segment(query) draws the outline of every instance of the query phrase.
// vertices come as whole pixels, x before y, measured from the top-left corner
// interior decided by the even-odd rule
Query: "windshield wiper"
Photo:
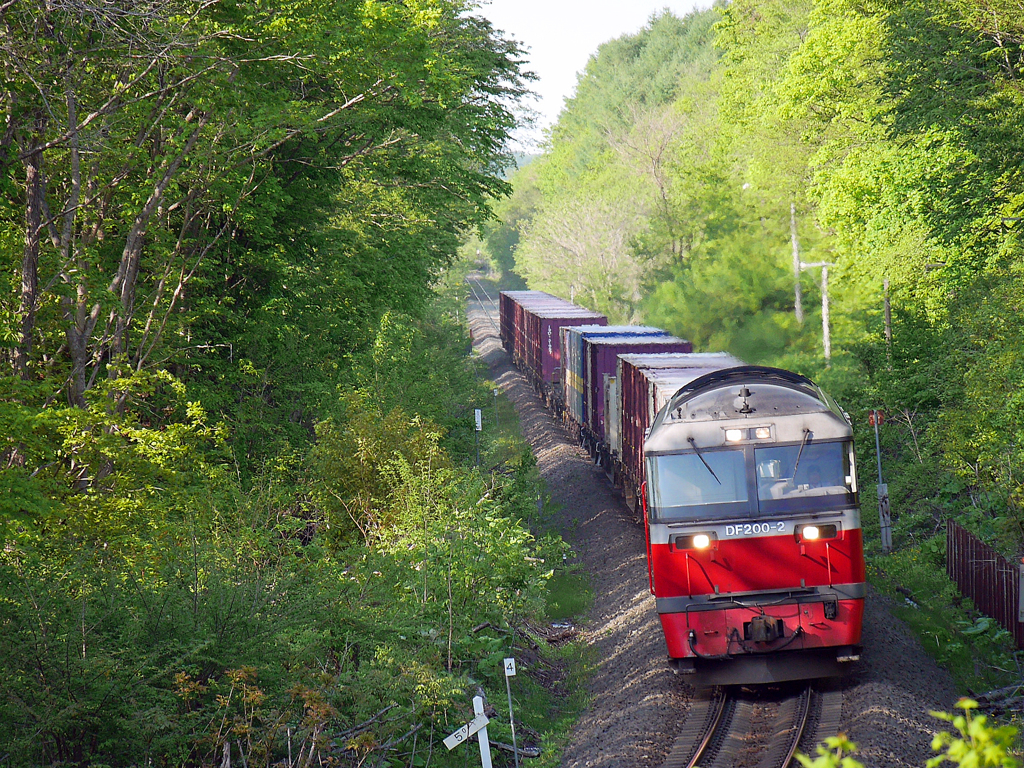
[[[793,483],[795,480],[797,473],[803,450],[804,450],[805,446],[809,440],[811,434],[811,430],[805,428],[802,441],[799,448],[793,471]]]
[[[704,465],[720,485],[722,485],[721,481],[710,466],[703,457],[696,445],[694,437],[689,437],[688,441],[693,448],[696,454],[700,459]]]

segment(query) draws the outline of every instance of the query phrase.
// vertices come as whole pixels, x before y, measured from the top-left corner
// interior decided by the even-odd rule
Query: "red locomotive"
[[[716,371],[692,381],[677,392],[655,418],[644,446],[647,477],[645,498],[650,583],[665,634],[671,665],[700,685],[770,682],[841,674],[859,655],[865,589],[865,576],[851,424],[842,409],[810,380],[792,372],[757,366],[743,366]]]

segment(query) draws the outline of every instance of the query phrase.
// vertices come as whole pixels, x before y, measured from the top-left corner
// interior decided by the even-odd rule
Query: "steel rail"
[[[466,280],[468,284],[471,281],[476,282],[478,287],[486,300],[497,309],[498,305],[496,301],[489,296],[486,290],[483,286],[479,278],[466,276]]]
[[[788,748],[783,759],[779,764],[778,768],[788,768],[793,761],[797,750],[805,734],[812,708],[812,700],[815,695],[812,685],[808,685],[798,699],[796,716],[794,720],[794,726]]]
[[[693,755],[687,763],[685,768],[695,768],[701,761],[718,732],[719,728],[729,704],[733,699],[723,690],[717,702],[717,707],[714,713],[712,721]]]
[[[738,758],[736,750],[749,741],[750,715],[749,708],[754,705],[736,689],[716,688],[706,703],[706,710],[693,709],[683,730],[661,768],[712,768],[717,765],[725,765]],[[818,736],[819,721],[828,705],[826,701],[828,694],[821,695],[809,683],[799,694],[788,697],[779,703],[776,717],[778,723],[773,736],[757,763],[758,768],[789,768],[796,764],[795,755],[805,741]]]
[[[488,296],[482,285],[480,285],[477,279],[478,286],[483,295],[484,299],[481,299],[476,287],[473,286],[472,279],[468,277],[464,280],[470,288],[484,315],[493,327],[500,333],[500,329],[492,316],[492,310],[487,309],[484,304],[484,300],[488,301],[496,310],[498,305],[495,301]]]
[[[662,765],[663,768],[693,768],[708,750],[726,712],[731,697],[727,689],[717,686],[707,698],[702,697],[695,702],[684,725],[682,732],[675,742],[669,754]]]

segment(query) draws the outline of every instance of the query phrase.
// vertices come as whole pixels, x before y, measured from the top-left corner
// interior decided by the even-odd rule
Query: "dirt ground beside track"
[[[581,629],[583,640],[592,647],[598,664],[589,684],[590,704],[581,718],[561,759],[566,768],[658,766],[664,761],[686,717],[694,691],[669,669],[659,621],[648,589],[644,531],[586,453],[574,443],[544,407],[522,375],[512,366],[498,340],[496,305],[471,301],[468,316],[475,351],[489,365],[491,377],[516,406],[525,438],[532,445],[542,477],[559,512],[557,529],[571,544],[589,577],[595,599],[588,621]],[[929,710],[950,710],[957,697],[950,677],[936,665],[902,623],[888,613],[886,600],[869,593],[864,622],[864,655],[844,687],[843,730],[859,747],[857,758],[870,768],[896,766],[922,767],[931,753],[930,739],[941,723],[928,714]],[[487,292],[496,302],[496,290],[483,280]]]

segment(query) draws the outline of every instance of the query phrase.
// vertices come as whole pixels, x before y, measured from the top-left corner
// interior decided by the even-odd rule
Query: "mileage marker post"
[[[476,462],[478,467],[480,463],[479,434],[482,430],[482,409],[474,409],[475,423],[475,432]]]
[[[515,767],[519,768],[519,758],[514,721],[512,701],[510,686],[510,678],[516,675],[516,664],[514,658],[505,658],[503,663],[508,699],[510,721]]]

